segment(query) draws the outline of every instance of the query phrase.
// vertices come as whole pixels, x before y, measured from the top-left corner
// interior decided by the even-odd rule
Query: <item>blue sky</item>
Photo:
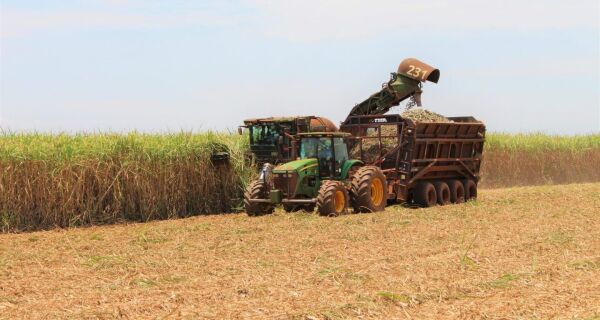
[[[62,131],[159,131],[233,129],[246,118],[276,115],[322,115],[340,123],[352,107],[380,88],[403,58],[415,57],[441,69],[439,84],[425,83],[423,97],[424,107],[449,116],[472,115],[485,121],[490,131],[522,132],[535,131],[563,134],[600,132],[600,9],[597,1],[484,1],[466,0],[444,1],[154,1],[120,0],[26,1],[0,0],[0,127],[11,130]]]

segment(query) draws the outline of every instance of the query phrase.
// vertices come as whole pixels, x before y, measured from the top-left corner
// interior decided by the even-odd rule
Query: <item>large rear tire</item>
[[[348,191],[342,182],[328,180],[323,182],[319,190],[317,201],[317,212],[323,216],[338,216],[347,213],[349,198]]]
[[[464,181],[465,193],[465,201],[477,199],[477,186],[476,182],[470,179]]]
[[[273,205],[269,203],[265,203],[249,202],[250,199],[269,199],[269,190],[268,186],[261,178],[250,183],[246,189],[244,196],[244,204],[246,212],[250,216],[256,216],[273,213],[274,209]]]
[[[437,203],[440,205],[447,205],[451,203],[451,195],[449,187],[445,182],[441,181],[437,181],[433,183],[436,190],[437,196]]]
[[[355,212],[370,212],[383,211],[387,203],[387,181],[385,176],[379,167],[373,166],[366,166],[360,168],[353,176],[351,190],[353,207]]]
[[[433,184],[429,182],[425,181],[420,181],[415,187],[413,193],[415,203],[422,207],[431,207],[437,205],[437,193],[435,188]]]

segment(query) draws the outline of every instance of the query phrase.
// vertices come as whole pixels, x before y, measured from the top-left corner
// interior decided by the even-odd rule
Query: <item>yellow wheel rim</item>
[[[335,213],[340,213],[344,210],[345,206],[346,199],[345,198],[344,192],[340,190],[335,191],[334,200]]]
[[[379,206],[383,202],[384,192],[383,187],[383,183],[380,178],[376,178],[372,180],[371,193],[371,201],[374,206]]]

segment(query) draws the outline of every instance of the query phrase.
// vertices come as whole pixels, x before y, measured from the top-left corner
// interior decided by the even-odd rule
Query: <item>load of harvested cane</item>
[[[415,122],[454,122],[450,120],[443,116],[434,112],[428,110],[422,107],[416,107],[414,108],[408,109],[401,114],[402,117],[412,120]]]

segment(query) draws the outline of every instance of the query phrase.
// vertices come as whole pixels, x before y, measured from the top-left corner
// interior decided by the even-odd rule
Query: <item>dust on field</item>
[[[479,201],[461,205],[424,209],[393,207],[382,213],[351,215],[331,219],[309,214],[283,214],[251,218],[242,214],[198,217],[149,223],[0,235],[0,318],[182,318],[246,318],[319,319],[368,318],[595,318],[600,313],[600,184],[573,185],[481,190]]]

